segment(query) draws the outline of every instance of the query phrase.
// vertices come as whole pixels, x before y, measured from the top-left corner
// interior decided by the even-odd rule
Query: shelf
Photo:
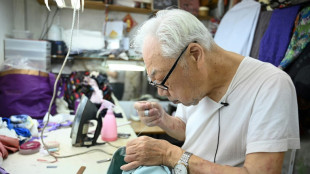
[[[110,11],[115,11],[133,13],[138,13],[145,14],[156,13],[157,10],[145,9],[141,8],[125,7],[127,6],[113,5],[107,4],[107,5],[101,1],[85,1],[84,9],[88,9],[105,10],[106,8]],[[208,20],[211,18],[208,16],[197,16],[198,19],[203,20]],[[56,5],[56,4],[53,0],[49,0],[49,5]],[[45,5],[44,0],[37,0],[41,5]]]
[[[154,12],[150,9],[137,8],[122,6],[118,5],[114,5],[106,4],[101,1],[85,1],[84,9],[88,9],[105,10],[106,8],[110,11],[116,11],[132,13],[139,13],[146,14]],[[49,5],[56,5],[56,3],[54,1],[50,0],[49,1]],[[37,0],[41,5],[45,5],[44,0]]]
[[[211,17],[209,16],[198,16],[196,17],[200,20],[210,20]]]
[[[143,62],[143,59],[131,59],[127,60],[116,58],[110,58],[94,57],[90,57],[74,56],[70,56],[69,59],[72,60],[102,60],[115,61],[136,62]],[[54,60],[62,60],[66,57],[64,56],[56,56],[54,55],[50,57]]]

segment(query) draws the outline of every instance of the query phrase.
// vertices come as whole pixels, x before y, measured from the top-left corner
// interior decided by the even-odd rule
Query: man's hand
[[[159,104],[155,102],[139,101],[141,102],[136,102],[134,105],[134,107],[137,111],[141,121],[146,125],[151,127],[152,126],[157,126],[163,122],[164,117],[166,113],[160,104]],[[147,116],[146,114],[147,111]]]
[[[162,140],[151,138],[146,136],[142,136],[128,142],[126,146],[126,155],[124,159],[128,164],[122,165],[121,169],[126,171],[129,170],[136,168],[142,165],[147,166],[159,165],[174,166],[175,161],[179,161],[178,160],[181,156],[183,152],[183,151],[180,147],[175,146],[164,140]]]

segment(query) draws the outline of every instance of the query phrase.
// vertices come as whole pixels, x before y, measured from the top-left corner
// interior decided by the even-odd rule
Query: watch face
[[[185,165],[181,164],[177,164],[174,169],[175,174],[187,174],[187,169]]]

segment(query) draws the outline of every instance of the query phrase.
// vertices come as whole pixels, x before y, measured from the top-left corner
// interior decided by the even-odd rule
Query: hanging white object
[[[84,0],[54,0],[59,8],[73,8],[74,10],[78,10],[82,9],[83,12],[84,8]],[[50,11],[50,6],[49,8],[48,0],[45,0],[45,4],[48,10]]]

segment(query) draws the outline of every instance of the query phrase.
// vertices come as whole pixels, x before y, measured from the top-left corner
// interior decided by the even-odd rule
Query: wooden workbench
[[[132,121],[131,124],[131,126],[136,134],[138,135],[141,131],[144,131],[140,134],[165,134],[165,131],[159,127],[158,126],[150,127],[145,127],[145,123],[144,125],[141,121]]]

